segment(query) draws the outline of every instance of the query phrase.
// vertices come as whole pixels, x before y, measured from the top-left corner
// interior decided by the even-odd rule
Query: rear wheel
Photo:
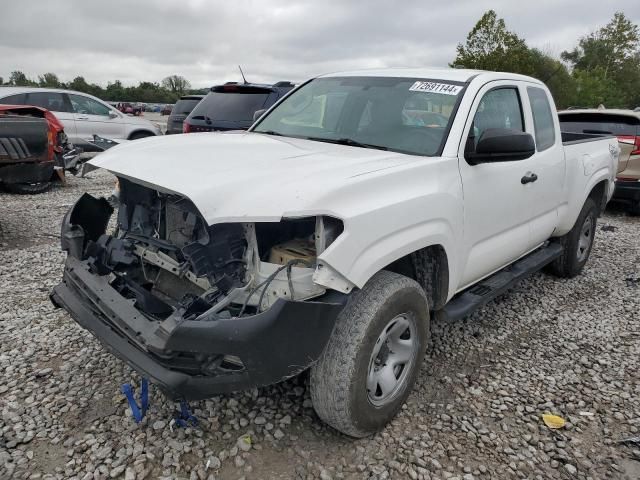
[[[635,201],[633,202],[632,202],[629,209],[629,213],[633,216],[640,216],[640,201]]]
[[[12,193],[28,195],[26,194],[36,194],[43,193],[49,189],[52,183],[49,182],[41,182],[37,183],[27,183],[5,184],[4,186],[6,190]]]
[[[558,239],[564,249],[562,255],[551,263],[549,267],[550,272],[560,277],[571,278],[579,274],[585,266],[591,252],[595,236],[598,211],[595,201],[588,197],[571,231]]]
[[[341,432],[354,437],[363,437],[381,429],[397,414],[413,387],[426,349],[429,327],[429,313],[427,300],[423,289],[412,279],[391,272],[383,271],[377,274],[359,291],[353,293],[347,305],[338,318],[334,331],[317,364],[312,367],[310,378],[311,396],[315,410],[321,419]]]

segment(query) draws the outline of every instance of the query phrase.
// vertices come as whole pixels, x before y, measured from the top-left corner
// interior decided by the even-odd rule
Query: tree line
[[[172,75],[165,78],[159,83],[144,81],[135,86],[124,86],[120,80],[116,80],[107,84],[106,88],[94,83],[88,83],[83,76],[79,76],[68,82],[62,82],[55,73],[47,73],[38,76],[38,80],[30,79],[22,71],[12,71],[7,83],[0,76],[0,85],[15,86],[27,86],[68,89],[90,94],[107,101],[123,101],[153,103],[175,103],[179,97],[185,94],[206,93],[206,89],[195,90],[191,89],[190,82],[180,75]]]
[[[559,59],[540,49],[529,47],[524,39],[508,29],[503,19],[499,18],[494,10],[489,10],[480,19],[469,33],[465,43],[457,45],[457,54],[450,66],[454,67],[519,73],[535,77],[546,83],[553,95],[558,109],[572,106],[595,107],[601,104],[611,108],[632,108],[640,106],[640,30],[621,12],[616,12],[608,24],[579,39],[576,47],[572,50],[562,52]],[[33,86],[70,89],[88,93],[109,101],[132,101],[156,103],[173,103],[182,95],[188,93],[205,93],[206,90],[192,90],[189,81],[178,75],[168,76],[159,83],[143,81],[136,86],[126,87],[118,80],[108,83],[106,88],[94,83],[88,83],[81,75],[68,82],[61,82],[55,73],[46,73],[33,80],[20,71],[13,71],[6,84],[0,76],[0,85]]]
[[[579,39],[576,48],[562,52],[559,60],[538,49],[529,47],[517,34],[508,30],[504,21],[492,10],[488,10],[469,33],[465,43],[458,44],[456,57],[450,66],[455,67],[519,73],[535,77],[546,83],[553,95],[558,109],[571,106],[596,107],[602,104],[609,108],[634,108],[640,106],[640,34],[638,26],[634,24],[621,12],[616,12],[608,24]]]

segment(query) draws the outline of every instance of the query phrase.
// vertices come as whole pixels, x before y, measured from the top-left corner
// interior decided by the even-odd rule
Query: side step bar
[[[561,255],[563,250],[559,243],[548,243],[547,245],[508,266],[486,279],[476,284],[455,296],[444,308],[441,313],[449,320],[455,321],[461,319],[487,303],[496,297],[502,294],[522,279],[538,271]]]

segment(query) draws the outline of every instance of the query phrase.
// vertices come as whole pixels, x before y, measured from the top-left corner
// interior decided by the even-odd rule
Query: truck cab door
[[[458,156],[464,199],[464,251],[467,258],[460,261],[462,274],[459,291],[511,263],[534,248],[530,232],[531,210],[530,197],[527,193],[527,184],[523,184],[523,179],[531,173],[536,156],[525,159],[496,161],[474,164],[470,159],[479,139],[486,130],[496,128],[526,131],[522,98],[527,98],[518,82],[508,81],[498,81],[489,83],[480,89],[474,100],[464,128]]]
[[[535,84],[525,86],[528,99],[525,105],[525,116],[529,118],[528,125],[533,127],[530,133],[534,136],[536,147],[536,153],[531,164],[531,172],[536,175],[537,179],[526,186],[527,195],[531,212],[531,234],[533,243],[539,244],[550,238],[559,221],[558,216],[559,209],[568,199],[565,177],[565,156],[560,133],[558,116],[554,114],[555,108],[552,99],[545,89]]]

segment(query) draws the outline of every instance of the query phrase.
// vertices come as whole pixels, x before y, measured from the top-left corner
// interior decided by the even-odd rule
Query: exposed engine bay
[[[266,311],[277,299],[304,300],[324,295],[326,288],[312,281],[317,258],[343,231],[342,221],[326,216],[308,217],[269,223],[227,223],[208,226],[192,202],[178,195],[160,192],[120,178],[116,205],[117,211],[116,224],[112,234],[103,233],[113,211],[110,207],[104,218],[94,218],[94,228],[83,225],[83,252],[73,252],[73,245],[68,245],[69,252],[80,258],[88,259],[91,271],[99,275],[109,275],[111,286],[149,318],[163,320],[172,315],[187,320],[197,320],[240,317]],[[87,196],[86,202],[107,202]]]

